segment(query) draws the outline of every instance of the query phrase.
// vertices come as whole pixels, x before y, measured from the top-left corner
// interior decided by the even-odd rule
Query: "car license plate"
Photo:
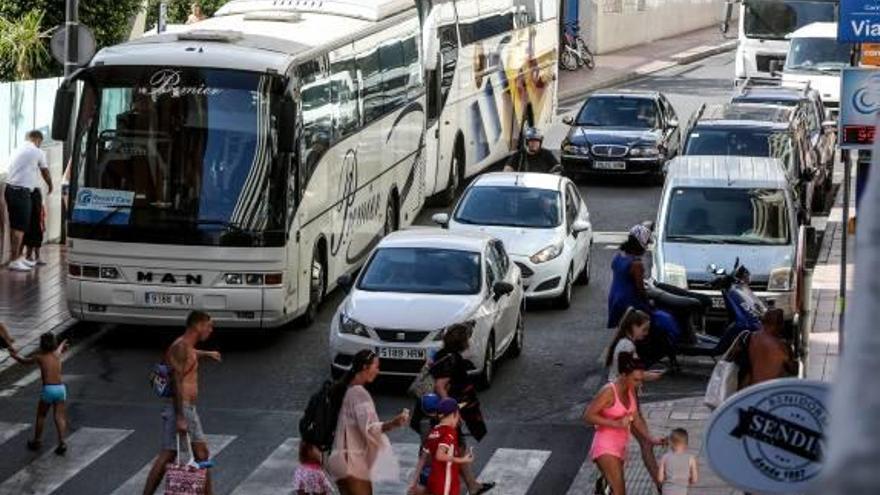
[[[595,161],[593,165],[595,169],[608,170],[626,170],[626,163],[622,161]]]
[[[381,347],[377,348],[377,353],[380,359],[390,359],[413,360],[424,360],[426,355],[425,349],[417,348],[382,347]]]
[[[715,309],[726,309],[725,303],[723,297],[713,297],[711,298],[712,302],[712,308]]]
[[[193,304],[193,296],[190,294],[175,294],[165,293],[149,292],[145,294],[146,304],[154,306],[182,306],[191,307]]]

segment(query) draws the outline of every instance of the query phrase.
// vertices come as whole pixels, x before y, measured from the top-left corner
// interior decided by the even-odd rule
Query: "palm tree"
[[[0,60],[13,66],[16,77],[22,80],[31,79],[45,69],[50,58],[47,46],[47,41],[53,29],[43,30],[42,26],[44,11],[35,9],[28,12],[19,19],[15,20],[0,16]]]

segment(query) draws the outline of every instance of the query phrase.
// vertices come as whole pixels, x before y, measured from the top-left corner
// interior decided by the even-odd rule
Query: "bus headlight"
[[[117,279],[121,276],[118,271],[115,267],[102,266],[100,269],[100,278],[105,279],[113,279],[113,280]]]
[[[225,284],[230,285],[242,285],[243,281],[243,275],[240,273],[225,273],[223,279]]]
[[[688,289],[687,274],[686,269],[680,265],[672,263],[664,263],[663,280],[669,284],[682,289]]]
[[[361,336],[361,337],[370,338],[370,336],[366,326],[342,313],[340,313],[339,320],[339,334],[346,334]]]
[[[790,267],[781,267],[783,268],[778,268],[771,271],[768,283],[768,290],[773,291],[787,291],[791,289],[791,274],[792,272]]]

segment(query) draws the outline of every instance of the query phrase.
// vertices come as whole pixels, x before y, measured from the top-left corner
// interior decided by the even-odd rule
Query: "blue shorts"
[[[53,404],[66,401],[66,386],[63,384],[50,384],[48,385],[43,385],[40,400],[45,403],[49,404]]]

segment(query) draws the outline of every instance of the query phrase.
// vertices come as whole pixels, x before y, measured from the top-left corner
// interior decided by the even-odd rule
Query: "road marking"
[[[1,445],[17,435],[21,432],[29,428],[30,426],[29,424],[21,423],[10,423],[0,422],[0,445]]]
[[[494,491],[500,494],[509,495],[525,495],[550,456],[551,451],[500,448],[496,450],[480,474],[479,479],[483,481],[495,481],[497,484]]]
[[[10,397],[16,393],[21,389],[41,378],[41,373],[39,369],[35,369],[14,383],[7,389],[0,391],[0,398],[5,397]],[[62,355],[62,363],[74,357],[84,350],[90,348],[95,341],[103,336],[109,331],[109,326],[92,335]]]
[[[595,487],[593,486],[594,480],[595,467],[593,463],[588,457],[581,466],[567,492],[566,495],[593,495]]]
[[[393,451],[399,462],[400,466],[400,473],[398,481],[388,481],[377,483],[375,489],[375,495],[400,495],[406,493],[408,487],[414,473],[418,460],[420,445],[412,443],[396,443],[392,445]]]
[[[299,438],[288,438],[267,457],[248,478],[233,491],[231,495],[273,495],[281,493],[290,493],[292,488],[293,473],[298,463]]]
[[[112,493],[112,495],[136,495],[142,493],[147,477],[156,457],[154,457],[134,475]],[[233,435],[206,435],[209,452],[213,458],[237,437]],[[164,483],[161,483],[156,493],[160,495],[164,493]]]
[[[0,484],[0,495],[19,495],[26,494],[37,495],[48,494],[54,491],[131,434],[133,430],[90,428],[80,428],[67,439],[68,451],[66,456],[57,456],[51,449],[36,460]]]
[[[618,231],[593,231],[593,240],[594,244],[612,244],[619,245],[628,239],[628,232]]]

